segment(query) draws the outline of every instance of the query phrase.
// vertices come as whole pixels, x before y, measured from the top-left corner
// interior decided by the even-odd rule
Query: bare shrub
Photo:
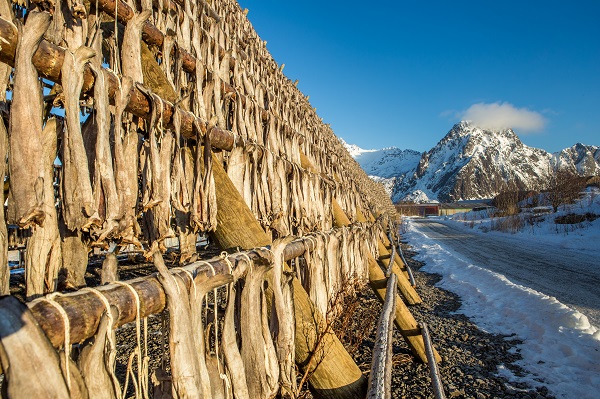
[[[304,373],[298,373],[299,379],[296,397],[302,399],[312,398],[311,394],[306,388],[307,382],[327,353],[328,349],[325,344],[327,334],[335,334],[351,356],[355,352],[370,333],[377,316],[375,313],[361,307],[360,299],[357,294],[366,288],[366,283],[355,277],[346,277],[330,299],[321,329],[316,335],[309,358],[307,359]]]
[[[588,212],[585,214],[578,214],[570,213],[566,215],[555,217],[555,224],[577,224],[582,223],[586,221],[590,222],[595,220],[600,216],[593,213]]]
[[[505,217],[496,219],[491,226],[491,230],[506,232],[515,233],[521,230],[524,226],[524,222],[522,218],[518,215],[511,215]]]
[[[579,176],[570,170],[555,168],[550,177],[546,190],[546,197],[552,207],[554,212],[556,213],[561,205],[574,203],[580,196],[580,192],[584,189],[585,185],[586,179]]]

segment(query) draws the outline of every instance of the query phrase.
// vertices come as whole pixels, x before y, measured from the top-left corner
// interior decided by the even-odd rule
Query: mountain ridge
[[[600,175],[600,147],[579,143],[555,153],[550,153],[542,149],[526,146],[512,129],[493,130],[481,128],[467,121],[462,121],[454,125],[446,135],[430,150],[422,153],[413,150],[390,147],[379,150],[364,150],[357,146],[342,142],[368,175],[374,180],[383,184],[394,202],[403,201],[428,202],[433,200],[445,202],[489,198],[495,195],[508,184],[519,189],[530,189],[541,188],[548,179],[555,167],[565,168],[580,175]]]

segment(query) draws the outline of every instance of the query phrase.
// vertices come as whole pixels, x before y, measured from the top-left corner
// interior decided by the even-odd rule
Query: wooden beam
[[[70,342],[75,343],[81,342],[95,334],[102,314],[106,308],[100,297],[86,288],[72,293],[58,296],[53,300],[65,310],[69,320],[70,332]],[[157,278],[157,274],[144,277],[124,282],[135,290],[140,299],[140,310],[142,318],[161,312],[166,306],[166,297],[162,286]],[[43,298],[27,303],[40,326],[44,331],[54,347],[60,348],[64,342],[64,323],[60,313],[51,303]],[[108,302],[118,310],[118,316],[115,320],[115,328],[135,320],[136,316],[136,308],[135,299],[131,290],[118,282],[94,288],[107,298]],[[183,268],[195,274],[205,274],[208,279],[214,278],[212,270],[206,263],[196,262]],[[229,266],[224,260],[214,259],[208,262],[214,267],[217,276],[229,275]],[[192,284],[184,271],[173,271],[181,276],[189,288]]]
[[[32,60],[41,77],[56,83],[62,83],[61,69],[66,50],[43,39]],[[14,67],[14,58],[16,49],[18,32],[12,23],[0,17],[0,38],[3,39],[0,48],[0,61]],[[188,138],[195,138],[196,136],[193,130],[193,121],[198,118],[192,113],[182,109],[163,99],[164,109],[162,113],[162,120],[165,126],[172,128],[172,117],[177,107],[181,113],[182,118],[181,133]],[[151,105],[149,100],[143,92],[134,85],[131,90],[131,99],[125,110],[139,117],[146,119],[150,118]],[[215,127],[209,132],[211,144],[215,149],[229,150],[233,148],[236,135],[230,131]],[[93,95],[93,88],[95,80],[94,75],[87,65],[84,72],[84,82],[81,95],[88,96]],[[107,75],[108,90],[110,102],[114,104],[115,93],[120,86],[119,78],[109,71]],[[202,121],[205,125],[207,121]]]
[[[84,289],[75,292],[55,297],[55,301],[64,308],[69,318],[70,332],[70,342],[76,343],[92,337],[96,332],[104,308],[104,304],[97,295],[89,290]],[[155,274],[124,282],[132,287],[137,293],[140,299],[141,318],[162,312],[166,305],[164,291]],[[64,341],[64,326],[63,321],[57,309],[47,301],[39,300],[28,303],[34,316],[55,348],[60,348]],[[130,289],[121,284],[109,284],[94,288],[106,297],[109,303],[117,309],[118,317],[115,321],[117,327],[135,320],[135,303]],[[298,239],[288,244],[283,252],[285,260],[293,259],[303,254],[307,246],[315,245],[313,240]],[[194,274],[202,274],[208,272],[212,277],[212,270],[203,260],[186,265],[182,268]],[[227,262],[219,258],[206,261],[214,268],[216,275],[229,275],[229,269]],[[234,254],[228,258],[234,265],[235,273],[242,275],[246,272],[237,265],[237,258]],[[254,260],[259,260],[259,255],[253,251],[248,251],[244,253]],[[172,272],[178,274],[189,284],[186,273],[176,270]]]

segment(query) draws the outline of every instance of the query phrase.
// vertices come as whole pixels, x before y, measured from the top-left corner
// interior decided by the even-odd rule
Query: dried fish
[[[262,288],[264,280],[264,276],[268,269],[267,267],[254,265],[248,273],[246,277],[245,284],[241,297],[242,308],[241,309],[241,326],[242,346],[241,353],[245,368],[249,394],[251,398],[269,398],[271,393],[272,385],[272,381],[267,380],[267,369],[270,365],[268,356],[269,350],[265,341],[264,327],[266,315],[263,311],[263,299]],[[261,324],[260,329],[255,325],[258,320]]]
[[[269,313],[266,298],[264,284],[261,284],[261,323],[264,346],[263,346],[265,357],[265,369],[267,385],[267,398],[274,398],[279,390],[279,381],[280,373],[277,354],[269,326]]]
[[[236,299],[236,282],[230,284],[229,289],[228,302],[225,315],[222,336],[222,345],[227,367],[231,380],[234,399],[250,399],[247,382],[245,368],[239,348],[237,344],[237,335],[235,325]]]
[[[196,150],[195,177],[194,188],[191,200],[191,210],[192,226],[201,231],[210,231],[216,229],[216,214],[217,208],[214,178],[212,172],[212,153],[210,145],[210,137],[208,133],[215,124],[213,119],[206,132],[198,120],[194,120],[194,126],[196,133],[198,146]],[[201,147],[200,143],[204,144]]]
[[[95,152],[93,160],[93,185],[94,207],[98,219],[103,222],[100,230],[95,232],[97,242],[101,243],[112,235],[118,228],[121,209],[116,186],[115,175],[113,167],[113,158],[110,146],[110,123],[109,102],[105,71],[100,67],[92,63],[91,68],[95,75],[94,95],[95,105],[95,111],[90,117],[94,120],[96,134],[95,141]]]
[[[154,263],[159,273],[159,279],[165,291],[167,298],[167,304],[170,316],[169,343],[173,386],[175,395],[180,398],[207,398],[201,388],[201,377],[197,358],[198,354],[194,337],[194,331],[191,319],[191,313],[189,297],[187,289],[180,289],[176,280],[166,267],[160,252],[153,253]]]
[[[149,135],[148,139],[150,150],[146,160],[145,170],[150,176],[150,180],[146,179],[146,187],[149,182],[151,187],[149,201],[143,206],[146,211],[144,215],[147,229],[147,237],[152,246],[144,256],[148,257],[155,251],[166,252],[164,240],[176,236],[170,225],[171,215],[171,165],[174,142],[173,133],[168,130],[163,130],[157,126],[159,104],[162,116],[162,100],[156,95],[149,93],[152,100],[152,115],[149,125]],[[159,144],[156,135],[161,135]]]
[[[121,82],[121,86],[115,97],[115,118],[113,134],[114,148],[114,166],[116,181],[116,186],[119,197],[121,219],[119,223],[119,234],[122,244],[133,244],[141,249],[141,245],[137,238],[140,230],[137,220],[138,182],[138,165],[140,142],[137,132],[128,121],[124,130],[123,123],[123,113],[130,99],[133,82],[130,77],[124,76]]]
[[[293,238],[289,237],[285,239],[274,241],[272,246],[273,256],[273,282],[272,287],[274,296],[273,301],[276,313],[278,327],[276,337],[276,348],[277,362],[279,369],[279,377],[281,384],[281,397],[295,398],[296,390],[295,355],[295,317],[293,297],[292,277],[284,271],[284,266],[283,251],[285,247]]]
[[[83,228],[88,228],[93,223],[98,223],[97,218],[89,220],[94,211],[93,196],[89,170],[85,147],[81,131],[79,99],[83,82],[84,66],[96,53],[90,48],[82,46],[73,53],[65,50],[65,59],[61,71],[63,79],[65,103],[66,127],[63,131],[62,152],[63,173],[62,180],[62,198],[63,216],[67,227],[73,231]]]
[[[69,391],[61,370],[59,357],[57,353],[27,307],[12,296],[6,296],[0,299],[0,360],[4,371],[7,397],[15,399],[48,398],[70,398]],[[35,370],[35,378],[32,378],[31,370]]]
[[[118,258],[114,252],[109,252],[106,256],[102,264],[101,275],[101,283],[102,285],[110,283],[114,281],[119,281],[118,264]]]
[[[50,15],[45,12],[37,12],[33,11],[28,14],[25,26],[18,22],[19,31],[15,61],[14,84],[9,126],[9,163],[10,177],[9,222],[17,224],[24,228],[35,224],[40,225],[44,223],[43,199],[39,197],[43,191],[42,187],[45,178],[43,165],[35,160],[41,159],[43,152],[42,129],[42,114],[43,110],[42,93],[38,79],[38,73],[32,62],[32,57],[38,47],[43,35],[50,23]]]
[[[102,316],[99,323],[98,329],[94,337],[84,344],[78,360],[78,366],[88,391],[96,399],[115,399],[120,398],[119,385],[115,386],[114,371],[114,364],[109,364],[110,352],[109,335],[113,333],[111,330],[112,326],[111,317],[105,312]]]
[[[26,296],[31,299],[46,292],[54,292],[57,288],[59,270],[62,265],[62,251],[55,200],[53,179],[44,179],[42,196],[43,200],[44,224],[33,229],[31,237],[27,240],[26,263],[27,274],[26,291]],[[53,117],[47,121],[43,131],[43,154],[39,163],[44,167],[44,176],[53,176],[54,164],[57,153],[57,138],[62,128],[62,123]]]
[[[152,10],[144,10],[133,17],[126,25],[121,52],[121,57],[122,75],[130,77],[135,83],[143,83],[143,76],[141,60],[141,39],[142,29],[145,23],[152,14]]]

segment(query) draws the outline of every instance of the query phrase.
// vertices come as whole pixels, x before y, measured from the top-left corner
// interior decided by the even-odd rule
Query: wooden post
[[[227,175],[221,164],[217,159],[213,157],[213,172],[217,193],[218,208],[217,215],[217,228],[213,235],[222,248],[251,248],[271,244],[271,238],[262,228]],[[309,379],[311,390],[317,398],[364,398],[367,380],[334,333],[325,333],[323,345],[324,353],[319,357],[317,365]],[[299,281],[295,277],[293,283],[294,293],[296,328],[295,350],[297,363],[303,371],[307,367],[318,331],[323,332],[324,319],[312,303],[306,292]]]
[[[425,346],[419,326],[407,307],[401,299],[397,299],[397,304],[395,314],[395,323],[414,355],[426,363],[427,359],[425,350]],[[381,302],[385,300],[387,290],[386,285],[387,280],[383,271],[377,262],[371,254],[367,254],[368,258],[369,276],[369,284]],[[334,198],[332,201],[334,216],[334,224],[338,227],[350,225],[350,221]],[[441,357],[436,353],[436,359],[441,362]],[[400,273],[398,280],[399,281],[405,276]]]
[[[409,305],[414,305],[422,303],[422,300],[410,282],[407,270],[400,258],[396,254],[392,267],[392,271],[399,277],[399,287],[404,297]],[[383,243],[380,237],[378,240],[379,258],[380,262],[389,261],[391,255],[384,242]],[[362,212],[357,209],[357,220],[360,222],[367,222],[366,218]],[[385,237],[386,240],[390,241]]]

